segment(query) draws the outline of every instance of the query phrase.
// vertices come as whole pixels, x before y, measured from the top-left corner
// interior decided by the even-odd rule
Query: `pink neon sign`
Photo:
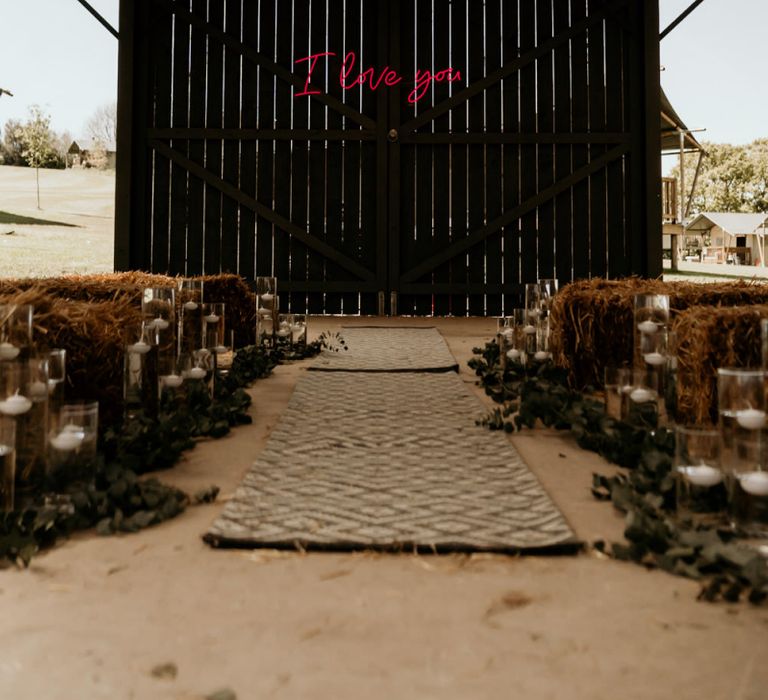
[[[355,65],[358,57],[354,51],[350,51],[345,56],[341,64],[338,78],[340,86],[345,90],[349,90],[359,86],[363,88],[367,86],[369,90],[375,91],[383,86],[392,87],[404,81],[404,77],[387,65],[378,70],[372,66],[365,69],[361,68],[355,76]],[[414,80],[414,87],[408,95],[408,102],[414,104],[424,97],[433,83],[452,82],[461,81],[462,77],[460,70],[449,67],[433,73],[428,69],[417,69]],[[295,60],[296,64],[307,62],[308,68],[303,90],[293,96],[298,97],[322,94],[322,90],[315,88],[311,83],[314,72],[320,59],[337,56],[334,52],[320,52]]]

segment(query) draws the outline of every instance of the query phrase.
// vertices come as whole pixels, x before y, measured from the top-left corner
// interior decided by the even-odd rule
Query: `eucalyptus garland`
[[[109,428],[100,435],[98,462],[94,465],[82,465],[81,471],[96,474],[92,483],[50,481],[41,495],[22,509],[0,515],[0,566],[14,564],[26,566],[36,553],[75,531],[95,527],[98,534],[107,535],[119,532],[133,532],[178,516],[191,503],[212,502],[219,492],[214,485],[191,496],[154,478],[138,478],[142,473],[172,467],[186,450],[193,448],[197,440],[204,437],[217,438],[227,434],[233,426],[251,422],[248,409],[252,400],[244,388],[255,380],[268,376],[279,363],[314,356],[327,345],[325,333],[319,340],[301,347],[279,346],[272,348],[250,346],[235,352],[231,368],[216,375],[213,401],[204,385],[190,384],[184,396],[166,390],[157,417],[139,413],[115,427]]]
[[[499,405],[477,423],[493,430],[513,431],[534,427],[537,421],[549,427],[571,431],[580,447],[597,452],[609,461],[629,470],[611,477],[593,474],[592,493],[596,498],[609,501],[625,515],[625,543],[594,542],[595,549],[614,557],[701,581],[700,599],[709,601],[722,600],[733,602],[745,599],[756,605],[768,599],[768,562],[758,551],[739,542],[730,530],[695,527],[675,519],[675,483],[672,465],[675,445],[673,432],[663,429],[645,429],[616,420],[605,414],[603,402],[568,387],[566,371],[547,362],[524,366],[516,362],[501,363],[499,346],[491,341],[482,348],[475,348],[469,366],[474,369],[484,390]]]

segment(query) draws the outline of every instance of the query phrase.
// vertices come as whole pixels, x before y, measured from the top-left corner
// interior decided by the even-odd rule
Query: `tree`
[[[768,212],[768,139],[759,139],[745,146],[726,144],[702,143],[705,152],[691,205],[691,216],[703,211],[749,212]],[[688,155],[685,159],[686,198],[693,184],[697,160],[696,156]],[[679,178],[679,164],[670,173],[671,177]]]
[[[37,105],[33,105],[29,111],[30,115],[28,121],[18,129],[18,134],[25,146],[22,155],[30,167],[34,167],[36,172],[37,200],[37,208],[40,210],[39,168],[47,165],[56,160],[56,155],[53,145],[54,135],[50,127],[51,118]]]
[[[73,141],[72,134],[66,130],[62,132],[54,134],[52,146],[55,153],[57,162],[54,167],[66,168],[67,163],[67,156],[68,150]]]
[[[116,130],[117,114],[116,103],[112,102],[101,106],[94,113],[88,121],[86,125],[87,136],[93,139],[94,142],[106,150],[109,146],[113,146],[116,140]]]
[[[754,164],[755,169],[753,193],[753,211],[760,212],[768,212],[768,138],[764,138],[754,141],[749,147],[750,157]]]
[[[16,120],[10,119],[6,123],[4,129],[4,137],[1,149],[4,164],[9,165],[26,165],[22,154],[24,149],[24,144],[19,134],[22,123]]]

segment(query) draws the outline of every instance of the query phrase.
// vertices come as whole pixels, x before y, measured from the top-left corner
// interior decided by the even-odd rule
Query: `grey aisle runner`
[[[484,409],[455,373],[337,372],[309,372],[300,379],[288,406],[259,457],[204,539],[214,546],[317,548],[342,550],[364,548],[387,550],[468,551],[572,550],[579,546],[567,522],[503,434],[477,427],[474,422]]]
[[[434,328],[349,327],[343,329],[342,334],[348,350],[324,351],[309,368],[318,371],[414,372],[418,371],[429,372],[457,370],[458,365],[439,332]]]

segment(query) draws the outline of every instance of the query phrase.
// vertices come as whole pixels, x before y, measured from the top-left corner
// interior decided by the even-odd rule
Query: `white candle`
[[[184,303],[183,307],[185,310],[192,311],[196,310],[198,308],[198,304],[196,302],[192,301],[188,301]]]
[[[739,474],[738,476],[742,489],[751,495],[762,496],[768,496],[768,472],[758,471]]]
[[[153,320],[152,325],[159,330],[164,330],[168,328],[170,324],[169,322],[161,317],[158,317]]]
[[[57,435],[51,438],[50,441],[51,445],[56,449],[62,451],[72,451],[79,447],[84,438],[84,433],[77,430],[70,430],[64,429]]]
[[[205,322],[210,324],[214,324],[219,322],[219,316],[215,314],[209,314],[204,317]]]
[[[652,401],[655,397],[653,392],[647,389],[639,387],[632,390],[630,394],[630,398],[633,402],[638,403],[643,403]]]
[[[738,424],[745,429],[755,430],[763,427],[765,423],[766,413],[760,410],[751,408],[737,411],[736,415]]]
[[[200,379],[206,376],[206,370],[200,367],[192,367],[187,373],[187,377],[194,379]]]
[[[37,398],[42,398],[48,396],[48,386],[45,382],[39,381],[35,381],[30,383],[28,390],[30,397]]]
[[[20,349],[12,344],[7,342],[2,342],[4,343],[0,343],[0,360],[13,360],[19,355]]]
[[[536,329],[534,325],[528,325],[524,327],[524,332],[529,335],[532,334],[536,333]]]
[[[658,329],[658,325],[654,322],[650,320],[646,320],[638,324],[638,329],[641,333],[650,334],[654,334]]]
[[[266,302],[271,302],[274,297],[274,295],[268,292],[261,295],[260,295],[262,300]]]
[[[180,386],[183,381],[183,377],[179,375],[175,374],[170,374],[162,377],[163,384],[170,388],[176,388]]]
[[[27,398],[17,393],[5,400],[0,402],[0,413],[8,415],[19,415],[28,412],[32,406],[32,402]]]
[[[717,468],[704,464],[693,466],[684,466],[677,468],[691,484],[698,486],[711,487],[721,482],[723,478],[722,472]]]
[[[549,358],[549,353],[544,351],[537,351],[534,356],[534,359],[538,361],[543,361]]]
[[[142,340],[132,345],[128,346],[129,352],[134,353],[141,354],[145,354],[149,351],[151,346]]]
[[[652,352],[644,355],[645,362],[653,366],[659,366],[665,363],[666,358],[663,354],[656,352]]]
[[[506,354],[507,358],[511,360],[518,360],[520,357],[520,351],[516,349],[510,349]]]

